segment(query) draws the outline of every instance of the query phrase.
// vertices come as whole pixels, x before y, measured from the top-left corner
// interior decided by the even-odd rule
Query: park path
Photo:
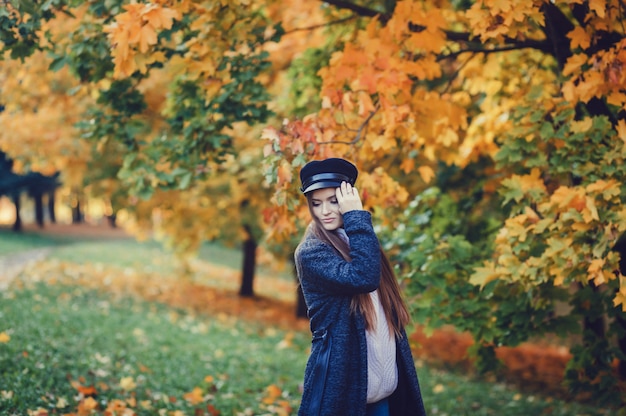
[[[30,264],[36,262],[43,260],[47,257],[51,249],[49,248],[41,248],[37,249],[33,249],[0,256],[0,291],[6,290],[14,279],[18,276],[20,272]]]

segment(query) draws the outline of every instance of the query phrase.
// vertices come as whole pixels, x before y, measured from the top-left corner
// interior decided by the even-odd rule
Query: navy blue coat
[[[356,294],[372,292],[378,288],[381,274],[379,241],[372,227],[371,214],[366,211],[351,211],[344,214],[344,228],[349,237],[351,262],[345,261],[334,248],[309,233],[297,248],[295,255],[298,275],[307,306],[313,338],[310,356],[305,370],[303,395],[299,411],[299,416],[366,416],[367,384],[367,350],[364,317],[359,313],[350,313],[351,298]],[[402,331],[402,337],[396,337],[397,362],[399,377],[397,390],[389,397],[391,416],[420,416],[425,414],[416,372],[406,333]]]

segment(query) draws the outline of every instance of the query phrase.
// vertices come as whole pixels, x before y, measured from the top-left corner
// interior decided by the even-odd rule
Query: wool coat
[[[295,251],[295,260],[299,280],[303,291],[310,321],[310,328],[313,335],[311,351],[305,370],[303,395],[299,412],[299,416],[366,416],[367,386],[367,352],[365,320],[361,312],[351,312],[351,300],[354,295],[372,292],[379,287],[381,271],[380,245],[372,226],[371,215],[366,211],[356,210],[344,213],[344,228],[349,238],[351,261],[346,261],[334,248],[308,233]],[[406,334],[404,329],[400,337],[396,336],[396,352],[398,371],[398,387],[389,398],[391,416],[423,416],[425,412],[413,359]]]

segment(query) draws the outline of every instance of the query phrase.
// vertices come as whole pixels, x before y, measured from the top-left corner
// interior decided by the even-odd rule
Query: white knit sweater
[[[395,338],[390,331],[378,294],[378,290],[370,293],[371,298],[376,311],[376,327],[366,331],[367,348],[368,372],[367,403],[373,403],[379,401],[391,395],[396,389],[398,382],[398,371],[396,361],[396,351]]]
[[[388,326],[387,320],[378,294],[378,289],[370,293],[376,314],[376,320],[375,327],[366,331],[368,372],[367,403],[375,403],[391,395],[397,387],[398,383],[398,372],[396,360],[396,346],[395,337]],[[343,227],[336,230],[339,235],[345,242],[349,244],[349,238]]]

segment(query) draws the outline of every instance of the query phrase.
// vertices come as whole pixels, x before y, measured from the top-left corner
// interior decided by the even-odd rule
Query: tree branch
[[[383,15],[383,13],[366,7],[343,0],[324,0],[325,3],[332,5],[340,9],[345,9],[353,11],[356,14],[362,17],[374,17],[378,15]],[[386,21],[392,16],[386,16]]]
[[[308,31],[337,24],[340,24],[349,21],[358,17],[358,15],[354,14],[353,15],[340,19],[328,22],[301,28],[295,28],[291,30],[285,32],[284,35],[291,34],[300,31]]]
[[[380,103],[377,104],[374,110],[369,112],[371,113],[368,116],[359,127],[356,135],[354,139],[350,141],[337,141],[317,142],[321,145],[328,144],[341,144],[352,145],[357,143],[361,138],[362,133],[369,123],[370,121],[380,108]]]
[[[491,48],[487,48],[480,46],[474,47],[470,47],[451,53],[438,55],[437,61],[441,61],[447,59],[453,59],[464,53],[483,53],[485,54],[517,50],[529,48],[541,50],[545,52],[549,52],[549,43],[546,41],[527,41],[523,42],[517,42],[507,45]]]

